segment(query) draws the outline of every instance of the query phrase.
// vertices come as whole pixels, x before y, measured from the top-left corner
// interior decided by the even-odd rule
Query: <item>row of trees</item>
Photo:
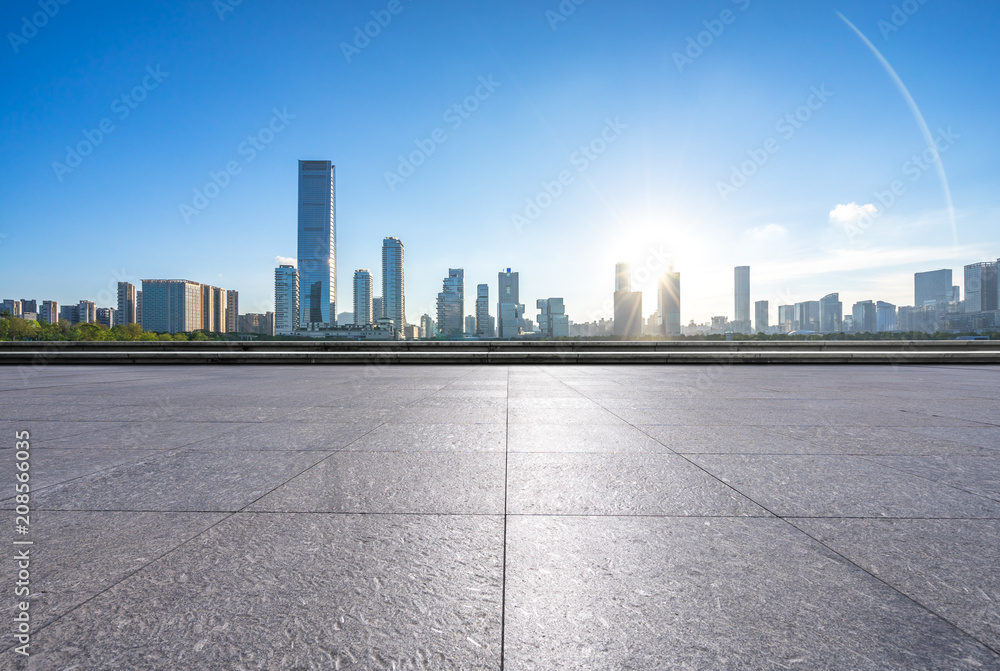
[[[146,332],[137,324],[120,325],[109,328],[101,324],[93,323],[84,323],[73,325],[65,320],[60,320],[56,323],[38,322],[15,317],[5,313],[0,318],[0,340],[9,341],[13,340],[20,341],[34,340],[39,341],[73,340],[86,341],[203,341],[220,339],[219,334],[209,334],[202,332],[169,334]]]

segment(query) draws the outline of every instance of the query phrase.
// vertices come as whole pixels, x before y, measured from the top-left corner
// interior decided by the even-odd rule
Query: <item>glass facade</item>
[[[438,294],[437,309],[438,318],[437,323],[439,331],[446,336],[461,336],[464,331],[464,269],[449,269],[449,274],[443,281],[443,290]]]
[[[395,237],[386,237],[383,242],[382,255],[382,294],[381,309],[375,316],[390,319],[397,328],[402,329],[405,325],[404,268],[404,250],[403,243]]]
[[[291,334],[299,328],[299,298],[298,271],[293,265],[282,265],[275,269],[275,300],[274,331],[279,334]]]
[[[374,324],[373,313],[373,279],[369,269],[357,269],[354,275],[354,310],[353,319],[355,325]]]
[[[298,248],[299,324],[303,326],[310,323],[334,324],[336,319],[335,182],[335,166],[329,161],[299,161],[298,190]]]

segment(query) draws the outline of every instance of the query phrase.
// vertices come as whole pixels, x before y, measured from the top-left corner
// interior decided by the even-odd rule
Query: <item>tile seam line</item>
[[[1000,656],[1000,651],[991,646],[926,605],[920,602],[866,569],[843,554],[793,523],[790,519],[776,514],[767,507],[722,480],[682,454],[675,453],[723,485],[770,513],[800,534],[839,557],[845,562],[897,594],[909,602],[944,622],[963,635],[976,642],[994,654]],[[555,376],[546,370],[549,375],[577,393],[583,394]],[[604,409],[617,417],[622,418],[611,410],[599,403]],[[639,427],[626,422],[635,429],[642,431]],[[663,443],[647,433],[649,437],[658,442]]]
[[[506,380],[506,396],[504,460],[504,496],[501,571],[501,615],[500,622],[501,626],[500,637],[500,671],[505,671],[505,634],[506,612],[506,586],[507,552],[508,494],[509,429],[510,423],[510,366],[505,364]]]
[[[254,499],[238,510],[228,513],[223,513],[223,517],[200,532],[190,537],[134,570],[78,604],[58,615],[49,622],[36,629],[36,633],[60,621],[68,615],[107,592],[176,551],[192,542],[220,524],[236,515],[245,511],[245,509],[315,466],[332,457],[344,448],[334,451],[296,475],[291,476],[283,482],[262,495]],[[460,376],[417,400],[421,400],[470,375],[482,366],[476,366],[466,374]],[[366,433],[354,439],[349,445],[370,434],[386,422],[383,422]],[[0,655],[14,646],[12,645],[0,649]]]

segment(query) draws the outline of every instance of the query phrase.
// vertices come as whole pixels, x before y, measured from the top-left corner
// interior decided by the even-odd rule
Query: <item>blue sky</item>
[[[912,304],[912,272],[953,267],[958,285],[963,264],[1000,257],[998,93],[1000,5],[990,0],[764,2],[757,0],[651,2],[590,0],[447,2],[415,0],[349,2],[233,0],[86,3],[79,0],[14,0],[3,7],[0,190],[0,298],[110,301],[117,279],[177,277],[238,289],[243,313],[272,309],[274,259],[296,254],[296,160],[329,159],[337,165],[339,311],[350,310],[352,270],[367,267],[379,276],[381,238],[394,235],[405,243],[407,318],[429,313],[449,267],[464,267],[470,314],[477,283],[488,282],[494,295],[498,270],[519,269],[523,301],[534,316],[534,299],[562,295],[573,322],[608,316],[616,261],[631,261],[647,315],[654,310],[655,277],[670,261],[682,274],[682,320],[733,314],[733,266],[751,265],[752,299],[779,305],[839,291],[846,305],[865,298]],[[859,29],[899,75],[935,139],[954,206],[950,211],[937,164],[921,160],[928,143],[908,102],[882,63],[837,12]],[[356,34],[378,18],[384,23],[367,42]],[[226,185],[196,200],[213,176]],[[66,156],[82,142],[86,156]]]

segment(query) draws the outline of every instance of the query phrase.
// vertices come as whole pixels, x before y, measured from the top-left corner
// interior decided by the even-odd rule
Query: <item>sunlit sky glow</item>
[[[184,278],[240,290],[241,312],[272,310],[275,259],[296,254],[296,160],[329,159],[337,165],[338,311],[350,311],[353,269],[369,268],[379,277],[381,238],[393,235],[405,242],[407,318],[429,313],[449,267],[465,268],[467,313],[472,313],[476,283],[488,282],[495,297],[497,271],[507,267],[520,271],[521,297],[533,318],[535,299],[562,295],[573,322],[608,317],[616,261],[630,261],[647,315],[654,310],[656,275],[670,263],[682,273],[682,321],[701,321],[733,312],[733,266],[751,265],[751,300],[769,300],[772,308],[838,291],[846,306],[865,298],[912,305],[913,272],[951,267],[962,285],[962,265],[1000,257],[997,94],[999,6],[990,0],[960,2],[879,0],[788,2],[739,1],[659,2],[587,0],[563,17],[558,0],[459,2],[399,0],[398,14],[385,13],[391,2],[243,2],[220,14],[227,1],[67,3],[33,34],[23,22],[40,11],[37,1],[14,0],[0,9],[3,67],[0,226],[0,297],[102,302],[118,279]],[[232,161],[240,170],[196,215],[183,216],[180,207]],[[104,120],[115,126],[70,173],[52,168]],[[374,13],[392,19],[362,48],[344,51]],[[386,179],[420,145],[434,148],[403,180]],[[273,137],[250,157],[246,139],[272,124]],[[867,38],[912,97],[915,110],[882,62],[839,13]],[[941,165],[920,158],[929,146],[920,118],[937,144]],[[840,213],[878,208],[870,222],[844,220]],[[146,81],[142,102],[120,100]],[[475,111],[454,112],[467,99]]]

